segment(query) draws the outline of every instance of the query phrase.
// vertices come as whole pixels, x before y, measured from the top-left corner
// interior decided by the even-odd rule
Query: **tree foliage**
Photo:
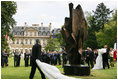
[[[59,51],[60,49],[60,44],[57,38],[50,38],[52,39],[48,40],[48,42],[45,48],[46,51],[49,51],[47,50],[52,51]]]
[[[109,47],[113,47],[114,44],[116,40],[117,36],[117,12],[116,10],[115,15],[114,13],[112,19],[108,21],[109,22],[105,24],[105,27],[103,31],[101,29],[100,31],[96,33],[98,45],[100,47],[104,46],[106,43]]]
[[[16,23],[13,17],[13,16],[16,12],[16,8],[17,8],[16,2],[12,1],[1,1],[1,49],[4,50],[2,49],[7,49],[9,52],[9,49],[7,41],[5,37],[7,34],[9,38],[13,39],[13,37],[11,33],[10,34],[11,27],[12,29],[15,24]]]
[[[56,38],[57,38],[60,44],[60,47],[63,48],[64,48],[65,44],[66,44],[63,39],[61,32],[57,34],[56,33]]]
[[[110,35],[113,35],[114,34],[114,36],[117,36],[114,34],[113,30],[110,29],[115,29],[115,27],[114,28],[112,28],[113,27],[113,25],[115,26],[115,24],[110,24],[112,22],[108,20],[110,19],[110,15],[112,13],[112,10],[111,10],[104,5],[104,3],[100,3],[100,4],[99,3],[95,11],[93,11],[93,15],[90,12],[86,12],[87,15],[86,18],[87,18],[87,23],[88,23],[88,36],[85,42],[84,42],[84,48],[86,48],[86,47],[91,47],[92,49],[100,48],[103,47],[103,45],[108,44],[109,46],[112,46],[114,44],[111,42],[113,40],[113,43],[115,38],[114,39],[109,39],[111,37],[105,35],[111,34]],[[108,21],[110,22],[108,25]],[[107,40],[105,40],[105,37]],[[110,26],[112,26],[111,28]],[[116,19],[116,17],[115,18]],[[106,31],[104,32],[104,31]],[[109,26],[109,27],[108,26]],[[105,28],[105,29],[104,29]],[[110,30],[110,31],[109,31]],[[112,34],[113,33],[113,34]]]
[[[88,30],[87,28],[88,32],[88,35],[86,41],[84,43],[83,48],[86,49],[88,47],[93,48],[91,49],[96,49],[97,47],[97,41],[95,31],[96,30],[95,25],[96,27],[95,23],[95,19],[93,15],[92,16],[90,12],[86,12],[86,16],[88,25]]]
[[[104,5],[104,3],[100,3],[100,5],[99,3],[95,11],[93,11],[95,20],[96,27],[95,25],[96,29],[96,31],[99,31],[101,28],[103,31],[104,27],[104,24],[107,23],[110,18],[110,14],[111,14],[113,10],[111,10]]]

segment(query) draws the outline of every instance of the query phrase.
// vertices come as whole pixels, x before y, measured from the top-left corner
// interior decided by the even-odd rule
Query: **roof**
[[[30,26],[33,28],[37,30],[38,30],[38,31],[39,36],[49,36],[50,34],[50,32],[49,27],[44,27],[34,26]],[[25,29],[31,27],[29,26],[30,27],[26,26],[28,27],[24,26],[18,26],[14,27],[11,31],[11,33],[14,35],[24,35],[24,33]]]

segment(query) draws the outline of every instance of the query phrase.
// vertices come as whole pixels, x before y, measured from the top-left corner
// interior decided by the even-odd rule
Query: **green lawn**
[[[4,68],[1,68],[1,78],[4,79],[28,79],[29,77],[30,72],[31,68],[32,67],[24,67],[24,61],[25,60],[21,59],[21,64],[20,65],[22,66],[18,67],[14,67],[13,65],[14,65],[13,57],[11,58],[9,58],[9,66]],[[91,70],[91,75],[89,76],[71,76],[73,77],[87,79],[117,79],[117,64],[115,64],[115,67],[112,67],[109,69],[106,68],[105,70]],[[34,79],[41,79],[41,78],[40,74],[38,70],[37,69],[34,77]],[[63,73],[63,69],[62,66],[57,65],[56,67]]]

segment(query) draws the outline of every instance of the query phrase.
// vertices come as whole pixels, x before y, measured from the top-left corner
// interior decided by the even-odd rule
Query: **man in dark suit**
[[[14,67],[18,67],[18,58],[19,54],[18,56],[18,50],[15,50],[14,55]]]
[[[103,62],[103,69],[105,69],[105,65],[107,65],[109,70],[109,67],[110,69],[108,61],[109,49],[108,50],[107,45],[104,45],[104,49],[105,47],[107,51],[105,52],[107,53],[102,54]]]
[[[33,79],[36,69],[36,67],[37,67],[41,74],[42,79],[45,79],[45,76],[41,70],[36,63],[36,59],[39,59],[40,61],[41,53],[41,49],[40,40],[38,39],[36,39],[36,44],[33,46],[32,51],[32,57],[31,61],[32,63],[31,68],[32,66],[31,71],[29,78],[32,79]]]
[[[60,53],[58,51],[57,56],[57,60],[60,66],[61,64]]]
[[[67,64],[68,56],[67,58],[66,48],[63,48],[65,49],[61,52],[63,53],[62,56],[63,62],[63,66],[61,67],[64,67],[64,64]]]
[[[92,69],[94,66],[94,62],[93,64],[94,60],[94,54],[91,48],[90,49],[89,53],[90,51],[89,55],[91,67]]]
[[[1,64],[2,68],[4,68],[6,55],[5,52],[5,48],[1,53]]]
[[[95,67],[94,66],[93,62],[94,60],[94,54],[91,48],[86,49],[88,50],[87,53],[87,62],[89,67],[91,63],[91,68]],[[89,65],[89,63],[90,63],[90,64]]]
[[[87,50],[85,52],[86,58],[86,62],[88,65],[89,67],[89,48],[87,48]]]
[[[27,49],[25,54],[24,52],[24,54],[25,66],[26,67],[30,66],[29,65],[28,62],[29,64],[29,58],[30,54]]]
[[[17,65],[19,68],[20,64],[21,54],[18,50],[18,56]]]

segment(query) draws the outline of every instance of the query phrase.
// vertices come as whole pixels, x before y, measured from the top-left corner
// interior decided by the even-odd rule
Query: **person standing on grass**
[[[27,49],[25,54],[24,52],[24,54],[25,66],[26,67],[30,66],[29,65],[28,62],[29,64],[29,58],[30,54],[28,50]]]
[[[58,51],[57,56],[57,60],[59,65],[61,65],[60,53]]]
[[[93,62],[94,60],[94,54],[91,48],[89,48],[88,51],[88,55],[89,59],[88,61],[88,65],[89,67],[91,63],[91,68],[95,67],[94,66]]]
[[[62,55],[63,63],[62,67],[64,67],[64,64],[67,64],[68,57],[67,56],[66,49],[65,47],[62,53],[64,53]]]
[[[20,65],[21,53],[19,50],[18,55],[18,60],[17,65],[19,68]]]
[[[109,49],[108,50],[107,45],[104,45],[105,50],[106,48],[106,53],[102,54],[103,59],[102,57],[103,61],[103,68],[104,70],[107,64],[109,70],[109,67],[110,69],[108,61]]]
[[[6,52],[5,48],[1,53],[1,64],[2,68],[4,68],[6,57],[5,50]]]
[[[94,51],[94,61],[96,65],[96,60],[98,56],[98,52],[96,48]]]
[[[33,46],[32,51],[32,55],[31,59],[32,57],[31,62],[32,62],[30,75],[29,78],[29,79],[33,79],[36,69],[37,67],[39,71],[40,71],[42,79],[46,79],[45,76],[41,70],[36,63],[36,59],[39,59],[40,61],[41,53],[41,49],[40,40],[38,39],[36,39],[36,44]]]
[[[111,67],[114,67],[113,56],[113,48],[110,48],[109,54],[110,56],[110,63]]]
[[[17,50],[15,50],[14,55],[14,67],[16,67],[17,61]]]

